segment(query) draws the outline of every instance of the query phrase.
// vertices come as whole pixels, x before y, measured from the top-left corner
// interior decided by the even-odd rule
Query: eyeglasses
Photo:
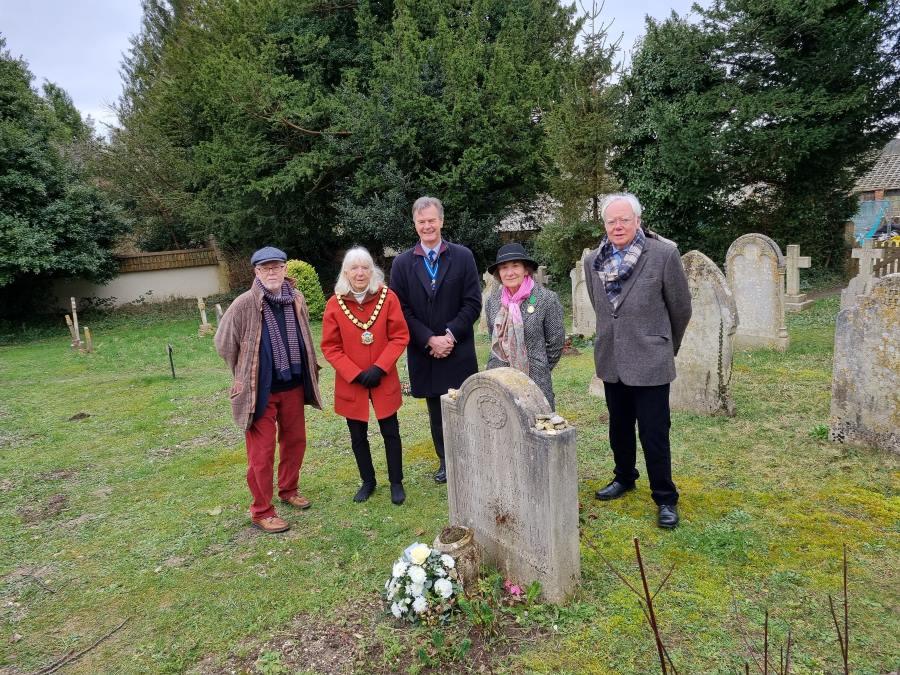
[[[279,263],[274,264],[266,265],[258,265],[257,268],[265,273],[269,273],[278,272],[285,268],[287,264]]]
[[[606,226],[614,226],[618,224],[628,225],[634,221],[633,217],[621,217],[604,221]]]

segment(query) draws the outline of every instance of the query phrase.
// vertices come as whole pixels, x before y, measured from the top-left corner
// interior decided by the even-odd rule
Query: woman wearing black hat
[[[500,281],[501,286],[492,292],[486,303],[486,315],[492,350],[486,368],[512,367],[524,372],[539,386],[554,410],[555,404],[551,375],[551,371],[559,361],[565,341],[563,309],[557,294],[537,283],[532,276],[537,267],[536,262],[530,258],[521,244],[511,243],[499,248],[495,261],[487,270]]]

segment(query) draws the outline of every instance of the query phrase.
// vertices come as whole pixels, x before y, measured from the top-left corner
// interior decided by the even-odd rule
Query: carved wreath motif
[[[507,413],[503,406],[497,398],[490,394],[485,394],[478,397],[477,402],[479,412],[483,422],[488,426],[497,429],[504,427],[507,421]]]

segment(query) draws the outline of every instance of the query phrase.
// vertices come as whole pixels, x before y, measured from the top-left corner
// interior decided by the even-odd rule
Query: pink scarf
[[[492,352],[498,359],[529,375],[529,366],[525,344],[524,328],[520,305],[524,301],[528,299],[536,283],[529,274],[524,279],[517,291],[513,294],[504,286],[501,291],[501,306],[495,318],[492,345]]]

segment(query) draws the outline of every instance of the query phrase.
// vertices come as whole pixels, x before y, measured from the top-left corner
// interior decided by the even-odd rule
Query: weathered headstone
[[[217,325],[220,324],[223,316],[224,312],[221,306],[218,302],[215,306],[215,311],[216,315]]]
[[[866,240],[861,248],[852,249],[852,257],[859,260],[859,270],[857,275],[851,279],[846,288],[841,291],[840,309],[846,309],[855,305],[860,297],[868,293],[875,278],[873,272],[876,261],[882,259],[885,254],[884,249],[875,248],[872,240]]]
[[[197,297],[197,305],[200,313],[201,321],[198,331],[198,336],[201,337],[214,334],[216,329],[208,323],[206,312],[206,305],[204,299],[201,297]]]
[[[487,334],[488,330],[486,312],[487,301],[491,294],[499,284],[496,278],[492,274],[485,272],[482,276],[485,286],[482,296],[482,307],[479,322],[477,328],[477,334]]]
[[[549,431],[535,429],[536,416],[551,413],[546,399],[538,387],[520,371],[509,368],[498,368],[470,376],[459,390],[442,396],[443,424],[447,463],[450,524],[473,528],[477,542],[483,549],[485,562],[494,565],[507,577],[520,584],[540,581],[545,599],[561,603],[571,596],[580,578],[576,433],[575,428]]]
[[[785,311],[790,312],[799,312],[811,305],[813,301],[807,299],[806,293],[800,293],[800,279],[799,270],[811,268],[811,258],[807,256],[800,256],[800,245],[787,245],[785,258],[786,266],[786,278]]]
[[[594,336],[596,329],[596,315],[588,294],[584,270],[584,260],[591,253],[591,249],[584,249],[582,256],[575,268],[570,271],[572,294],[572,333],[588,337]]]
[[[536,281],[543,286],[548,286],[552,277],[547,272],[547,267],[544,265],[539,265],[537,269],[533,276]]]
[[[729,389],[733,357],[733,339],[738,323],[738,316],[735,302],[724,275],[713,261],[699,251],[689,251],[682,258],[692,298],[692,315],[676,358],[676,379],[672,382],[670,392],[670,405],[672,409],[713,415],[717,414],[734,415],[734,406]]]
[[[900,274],[892,274],[873,281],[870,293],[859,298],[857,304],[840,311],[836,320],[832,389],[830,434],[832,440],[873,446],[891,452],[900,453]]]
[[[787,349],[789,340],[785,322],[784,297],[784,281],[785,263],[781,250],[771,238],[760,234],[747,234],[736,239],[729,248],[726,257],[726,273],[728,284],[734,297],[740,322],[734,340],[734,348],[752,348],[767,347],[783,351]]]

